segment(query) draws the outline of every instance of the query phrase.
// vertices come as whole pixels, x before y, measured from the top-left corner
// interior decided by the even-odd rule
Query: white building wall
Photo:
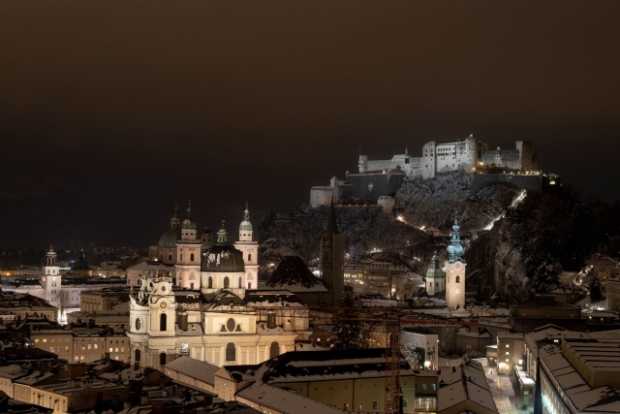
[[[451,263],[447,260],[443,269],[446,275],[446,302],[449,310],[453,311],[462,310],[465,308],[465,293],[466,289],[465,282],[465,275],[466,263],[458,261]]]

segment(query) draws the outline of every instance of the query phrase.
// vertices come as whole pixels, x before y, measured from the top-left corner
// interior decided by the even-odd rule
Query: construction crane
[[[396,320],[386,320],[387,349],[386,350],[386,368],[388,372],[386,379],[384,410],[385,414],[402,414],[402,394],[400,384],[400,365],[401,361],[400,338],[400,319],[398,315]]]
[[[402,414],[402,393],[400,383],[401,350],[400,347],[400,313],[396,312],[385,311],[366,316],[346,314],[342,314],[338,316],[339,319],[349,321],[358,321],[386,327],[385,328],[386,341],[385,364],[386,375],[385,379],[384,410],[385,414]]]

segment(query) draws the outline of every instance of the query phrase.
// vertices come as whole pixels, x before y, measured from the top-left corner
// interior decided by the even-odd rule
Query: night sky
[[[491,144],[505,144],[523,137],[535,143],[544,166],[581,190],[607,200],[618,199],[620,119],[620,2],[616,0],[552,1],[400,0],[380,1],[217,1],[1,0],[0,5],[0,217],[0,246],[42,245],[73,240],[143,244],[154,241],[165,227],[174,201],[192,199],[198,220],[213,227],[223,216],[237,225],[246,199],[254,209],[287,209],[307,200],[310,185],[326,183],[330,176],[354,169],[360,147],[371,156],[387,156],[406,147],[416,156],[425,140],[461,138],[473,132]]]

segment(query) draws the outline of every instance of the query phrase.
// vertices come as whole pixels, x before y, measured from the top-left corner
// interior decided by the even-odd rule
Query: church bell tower
[[[176,244],[177,255],[175,268],[176,278],[176,285],[187,289],[196,290],[200,290],[200,278],[201,250],[202,242],[198,237],[196,223],[191,220],[191,200],[188,204],[186,217],[181,224],[180,238]]]
[[[444,265],[444,270],[446,277],[446,302],[449,310],[454,311],[462,311],[465,307],[465,301],[466,281],[465,276],[466,264],[464,258],[464,249],[461,243],[460,232],[460,227],[456,218],[452,227],[451,240],[450,244],[447,248],[448,258]]]
[[[246,204],[243,217],[239,227],[239,240],[234,245],[234,247],[242,252],[246,275],[246,286],[243,288],[252,289],[257,289],[258,281],[258,250],[259,246],[258,242],[254,240],[253,233],[253,227],[250,218],[250,213],[248,205]]]

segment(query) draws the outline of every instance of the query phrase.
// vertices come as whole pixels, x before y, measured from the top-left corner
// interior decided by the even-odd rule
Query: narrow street
[[[533,414],[533,407],[530,403],[524,408],[521,403],[520,399],[516,394],[511,380],[508,375],[498,375],[496,367],[488,367],[488,361],[486,358],[475,359],[482,364],[493,396],[499,413],[504,414]]]

